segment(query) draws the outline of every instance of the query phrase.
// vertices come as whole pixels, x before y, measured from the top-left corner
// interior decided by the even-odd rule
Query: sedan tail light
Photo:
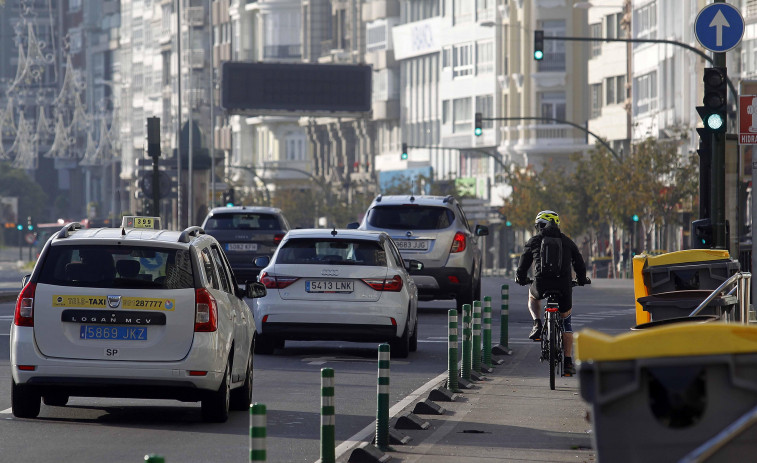
[[[22,326],[33,327],[34,325],[33,311],[34,307],[34,300],[36,288],[36,283],[32,283],[30,282],[23,288],[18,297],[17,300],[14,317],[14,324],[17,326]]]
[[[389,279],[378,278],[374,279],[362,279],[362,281],[373,289],[377,291],[383,291],[398,292],[402,289],[403,285],[402,280],[399,275],[395,275],[393,278]]]
[[[217,304],[215,299],[206,288],[198,288],[196,291],[196,303],[195,332],[216,332],[218,325],[218,321]]]
[[[299,279],[298,277],[282,276],[271,275],[264,271],[260,276],[259,282],[264,284],[267,289],[282,289],[287,287]]]
[[[466,239],[465,235],[461,232],[457,232],[454,237],[453,240],[450,252],[455,253],[464,251],[466,247]]]
[[[281,233],[274,235],[274,236],[273,240],[275,245],[278,246],[282,240],[285,235],[286,234]]]

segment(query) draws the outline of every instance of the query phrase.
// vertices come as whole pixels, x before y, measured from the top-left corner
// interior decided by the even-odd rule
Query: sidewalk
[[[579,396],[578,377],[558,378],[555,391],[550,390],[547,369],[539,377],[523,376],[521,362],[533,362],[533,354],[526,360],[528,349],[519,349],[511,356],[501,357],[506,362],[493,368],[484,381],[474,382],[474,388],[461,391],[454,402],[433,402],[447,410],[443,415],[415,415],[430,424],[427,430],[397,430],[413,439],[405,445],[391,445],[392,450],[384,453],[393,461],[438,463],[527,461],[532,462],[596,462],[596,454],[591,447],[591,424],[587,419],[588,406]],[[427,395],[405,409],[403,413],[412,411],[417,403],[425,399]]]

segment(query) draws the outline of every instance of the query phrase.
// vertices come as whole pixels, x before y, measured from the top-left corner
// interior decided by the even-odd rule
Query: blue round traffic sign
[[[698,14],[695,23],[695,34],[697,39],[704,48],[714,52],[724,52],[733,48],[739,44],[744,33],[745,27],[743,18],[739,10],[735,7],[726,3],[713,3],[704,7]]]

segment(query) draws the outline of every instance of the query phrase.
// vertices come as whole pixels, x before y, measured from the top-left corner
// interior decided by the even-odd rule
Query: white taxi
[[[120,228],[82,229],[78,223],[68,224],[48,240],[32,273],[24,278],[24,286],[18,298],[10,334],[10,352],[12,372],[12,412],[16,417],[33,418],[39,415],[42,401],[49,406],[65,406],[71,396],[175,399],[183,401],[200,401],[204,421],[225,422],[231,409],[247,410],[251,401],[255,323],[244,297],[264,297],[266,289],[259,283],[250,284],[240,291],[220,244],[199,227],[190,227],[183,231],[161,230],[158,217],[125,217]]]
[[[417,289],[409,272],[422,269],[422,264],[417,261],[403,260],[395,244],[387,233],[355,230],[299,229],[288,231],[271,260],[264,256],[256,258],[256,265],[262,267],[259,280],[268,290],[267,295],[257,301],[253,309],[257,330],[256,353],[271,354],[276,347],[282,348],[286,340],[338,340],[364,342],[390,342],[391,355],[402,358],[416,350],[418,337]]]

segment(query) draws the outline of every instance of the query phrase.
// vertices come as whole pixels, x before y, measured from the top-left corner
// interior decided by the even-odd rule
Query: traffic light
[[[714,228],[710,218],[703,218],[691,222],[692,230],[692,248],[703,249],[712,248],[714,241]]]
[[[477,137],[482,135],[482,113],[480,112],[476,112],[474,116],[474,133]]]
[[[639,216],[636,214],[635,213],[632,217],[632,221],[634,222],[638,222],[639,220]]]
[[[20,223],[16,225],[16,227],[18,231],[22,231],[24,227],[23,228],[23,224]]]
[[[408,158],[408,152],[407,145],[406,143],[402,143],[401,160],[407,160]]]
[[[229,189],[223,192],[223,201],[226,207],[233,207],[235,204],[235,193],[234,189]]]
[[[27,230],[32,231],[34,230],[34,225],[33,225],[31,217],[27,217]]]
[[[696,108],[702,118],[705,129],[712,133],[723,133],[726,131],[727,113],[727,71],[725,67],[704,68],[704,89],[703,106]]]
[[[544,30],[534,30],[534,60],[542,60],[544,57]]]

